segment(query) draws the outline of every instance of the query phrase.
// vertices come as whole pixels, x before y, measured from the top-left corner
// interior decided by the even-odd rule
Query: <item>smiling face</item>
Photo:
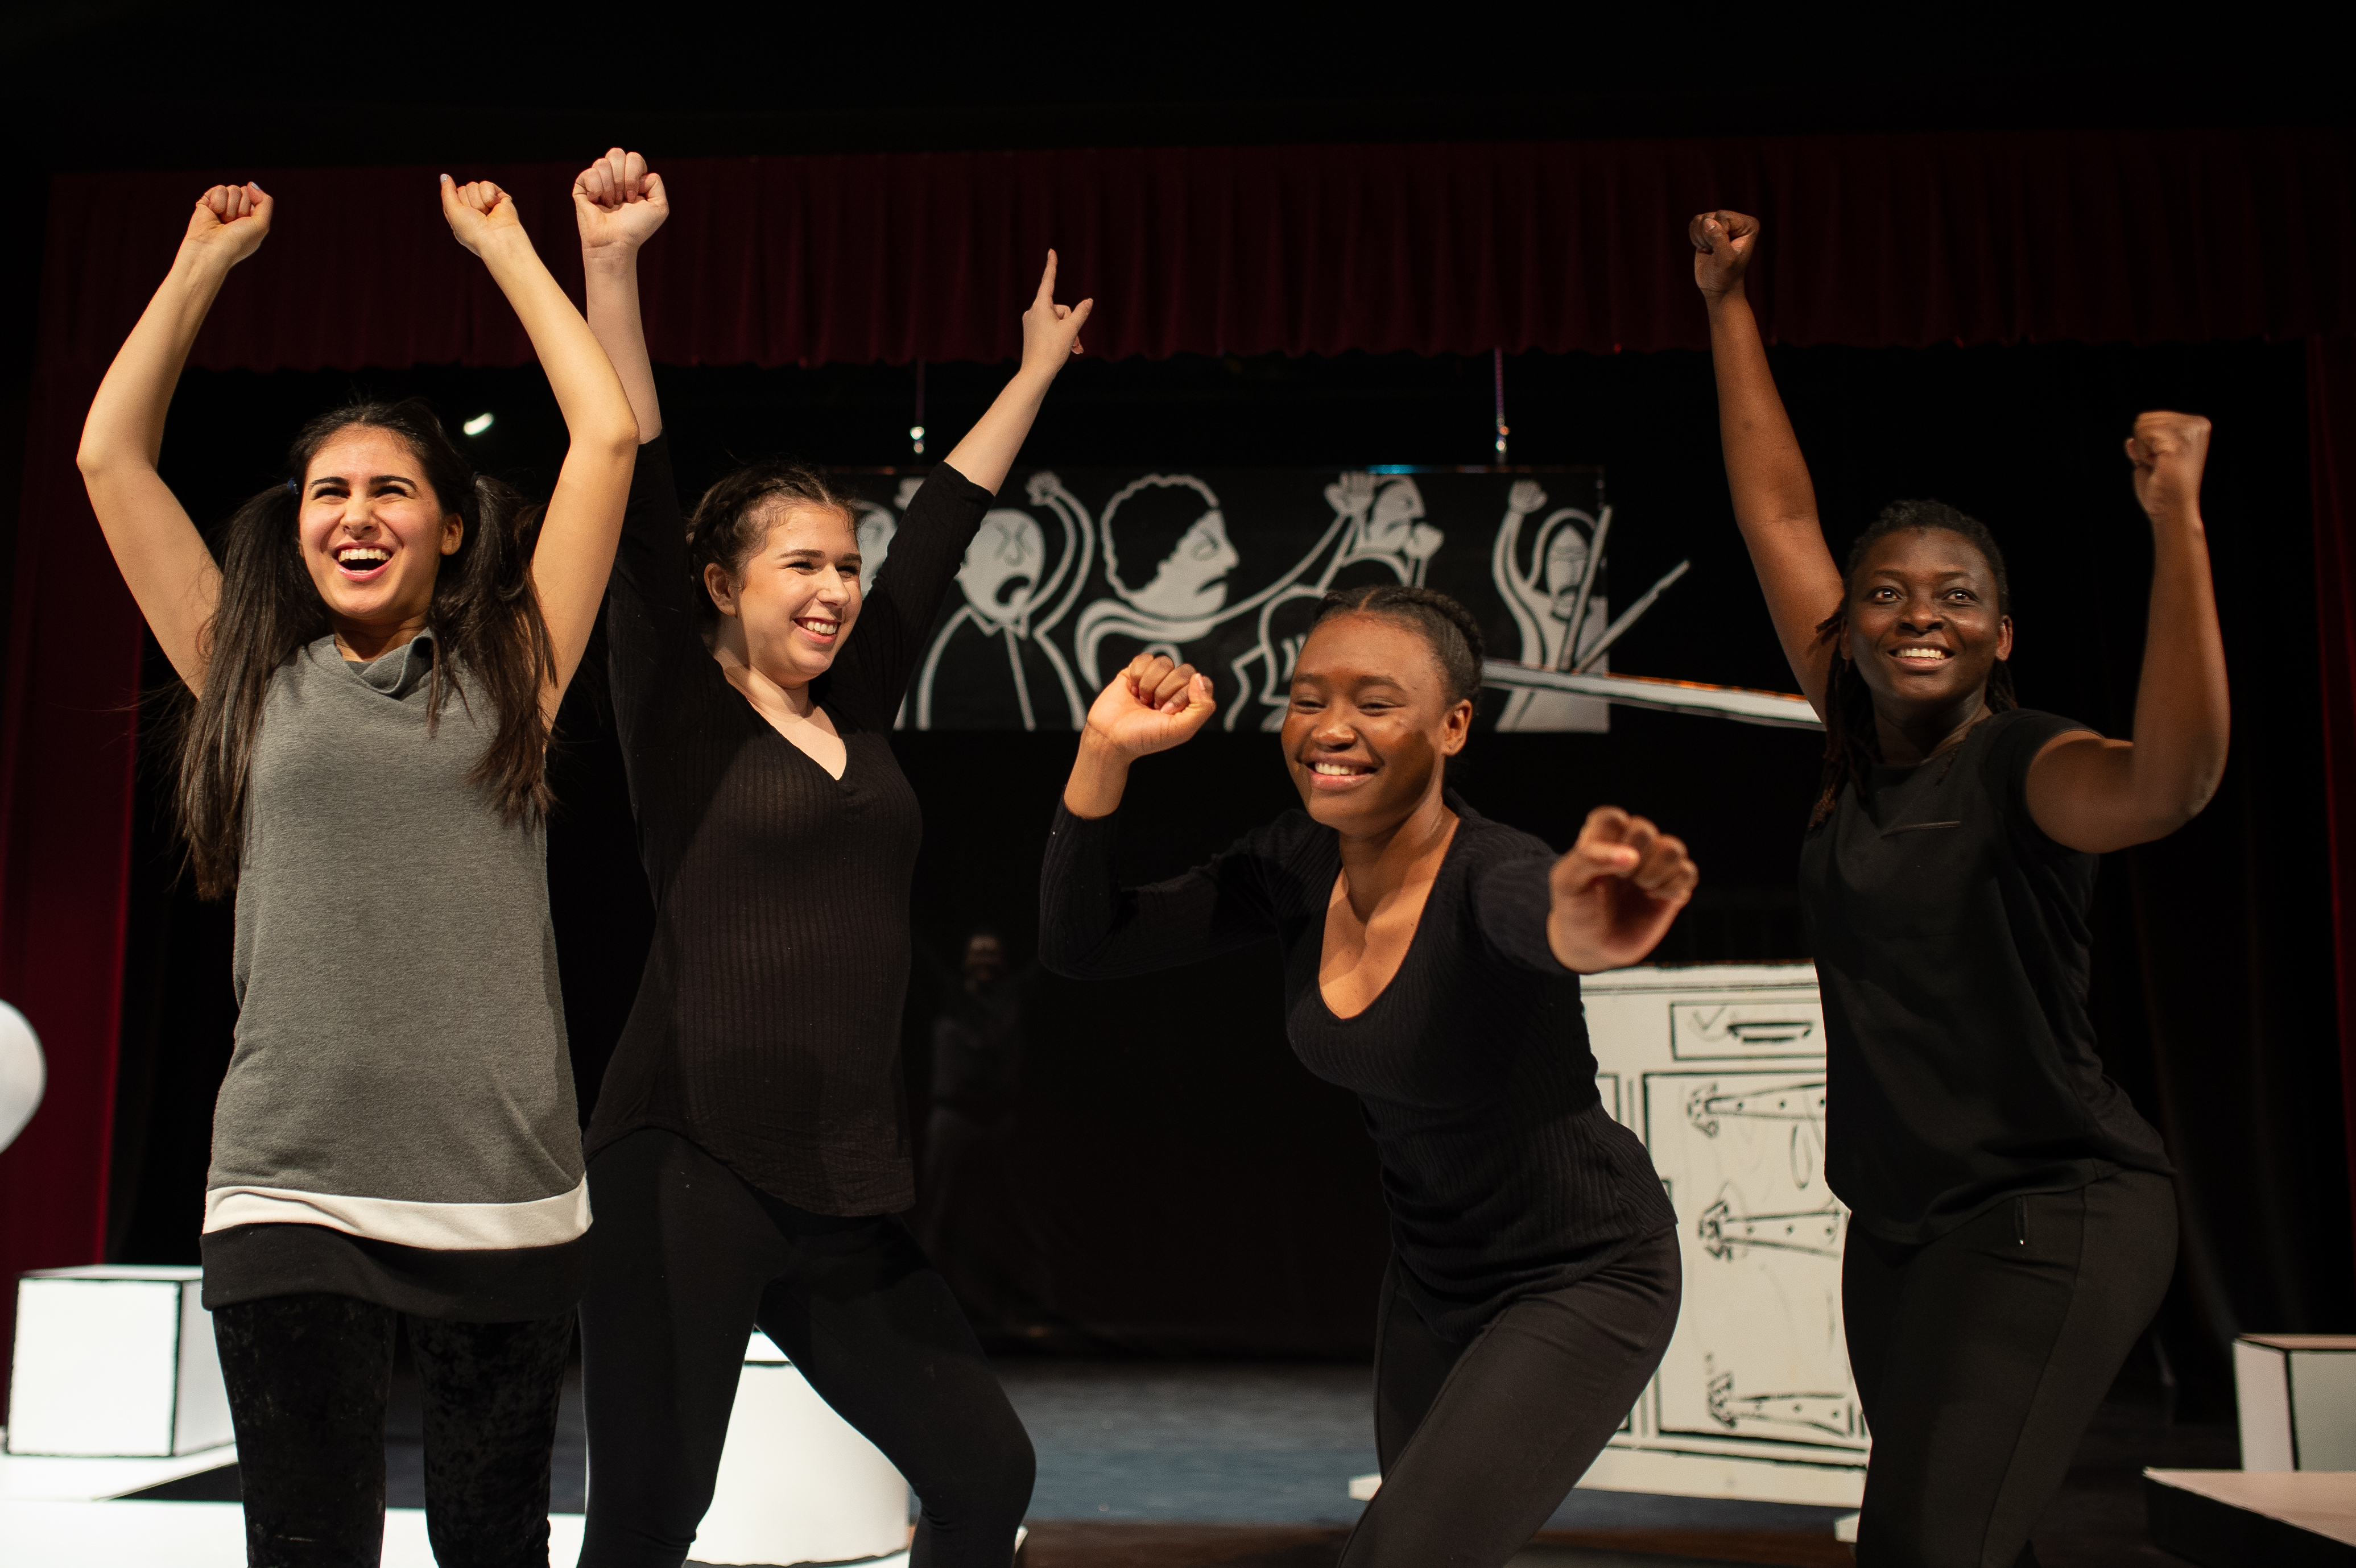
[[[829,668],[854,624],[861,603],[861,552],[852,520],[840,509],[798,503],[779,503],[766,520],[765,542],[744,560],[734,578],[715,562],[705,566],[705,584],[723,616],[722,636],[741,637],[744,661],[782,687],[799,687]]]
[[[423,464],[403,438],[379,427],[353,425],[334,433],[314,454],[303,477],[297,536],[305,566],[335,624],[380,629],[425,620],[443,558],[459,549],[465,527],[426,484]]]
[[[1943,529],[1904,529],[1876,539],[1856,569],[1847,606],[1847,629],[1843,650],[1871,692],[1877,708],[1897,720],[1977,705],[1996,663],[2008,657],[2013,642],[2010,618],[2001,613],[1996,576],[1985,556],[1965,537]]]
[[[1289,771],[1312,818],[1352,836],[1388,832],[1439,790],[1445,759],[1463,749],[1472,714],[1472,703],[1451,698],[1444,670],[1430,642],[1410,624],[1380,614],[1344,613],[1317,624],[1296,662],[1280,739]]]

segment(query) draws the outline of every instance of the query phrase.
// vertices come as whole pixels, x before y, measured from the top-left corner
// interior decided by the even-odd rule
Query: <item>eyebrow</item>
[[[414,485],[417,482],[412,476],[402,475],[376,475],[364,476],[363,482],[369,484],[398,483]],[[348,476],[338,475],[318,475],[309,482],[312,486],[328,484],[346,484],[350,482]]]
[[[780,559],[822,560],[828,559],[828,552],[813,547],[806,547],[780,552]],[[854,550],[835,558],[842,561],[856,564],[861,562],[862,559],[859,552]]]

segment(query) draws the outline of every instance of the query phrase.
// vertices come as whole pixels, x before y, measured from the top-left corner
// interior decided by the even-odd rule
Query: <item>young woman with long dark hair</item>
[[[591,1473],[584,1565],[677,1568],[710,1501],[749,1331],[758,1324],[830,1404],[897,1465],[922,1504],[914,1563],[1007,1568],[1030,1492],[1034,1461],[1028,1439],[949,1292],[896,1217],[915,1202],[898,1040],[910,959],[908,901],[921,814],[888,743],[897,709],[967,549],[1092,307],[1054,303],[1054,253],[1023,323],[1022,367],[913,499],[867,592],[852,507],[817,472],[762,463],[723,477],[682,519],[637,304],[636,255],[669,211],[661,178],[618,147],[583,173],[578,185],[589,318],[620,373],[645,435],[607,615],[613,703],[658,919],[641,988],[600,1091],[588,1138],[597,1215],[595,1277],[583,1316]]]
[[[1482,686],[1482,635],[1462,605],[1425,588],[1383,587],[1327,595],[1294,667],[1280,748],[1303,805],[1177,880],[1123,889],[1114,872],[1117,814],[1133,763],[1191,739],[1215,709],[1209,679],[1161,656],[1139,656],[1092,704],[1042,871],[1041,959],[1058,973],[1085,977],[1136,975],[1274,940],[1283,952],[1289,1039],[1310,1071],[1358,1093],[1378,1155],[1394,1247],[1377,1312],[1375,1416],[1383,1483],[1342,1553],[1345,1568],[1503,1565],[1548,1518],[1622,1422],[1666,1349],[1682,1294],[1675,1217],[1644,1145],[1601,1106],[1577,976],[1637,962],[1658,943],[1698,880],[1682,842],[1612,806],[1595,809],[1569,854],[1478,814],[1445,784],[1445,761],[1463,749]],[[1131,828],[1167,837],[1174,826],[1159,820]]]
[[[573,442],[545,513],[472,468],[423,401],[359,404],[321,414],[294,438],[284,477],[230,517],[216,558],[156,470],[166,415],[188,350],[228,272],[269,233],[274,204],[258,187],[215,187],[198,201],[173,268],[110,368],[89,414],[79,457],[95,514],[134,598],[186,688],[176,805],[197,886],[208,896],[236,895],[237,1042],[218,1103],[202,1241],[205,1283],[239,1445],[251,1561],[259,1565],[374,1563],[384,1531],[383,1424],[397,1319],[404,1322],[423,1387],[428,1532],[444,1564],[545,1564],[551,1446],[573,1310],[586,1279],[589,1211],[545,887],[543,759],[554,711],[590,637],[620,525],[637,442],[627,398],[585,324],[541,262],[504,192],[442,179],[442,209],[458,240],[481,259],[528,330]]]
[[[1719,210],[1692,219],[1696,280],[1708,305],[1725,454],[1736,513],[1790,665],[1827,729],[1822,787],[1801,851],[1801,888],[1822,988],[1828,1040],[1827,1179],[1853,1214],[1844,1258],[1843,1307],[1850,1361],[1873,1440],[1858,1547],[1861,1564],[2012,1568],[2036,1561],[2028,1537],[2126,1356],[2158,1307],[2173,1269],[2177,1220],[2170,1168],[2158,1135],[2104,1072],[2087,1008],[2090,907],[2098,854],[2163,837],[2194,816],[2212,795],[2227,757],[2229,698],[2198,496],[2210,425],[2195,415],[2145,412],[2126,443],[2135,494],[2153,528],[2155,566],[2132,741],[2107,740],[2079,722],[2019,706],[2007,664],[2014,641],[2005,561],[1985,526],[1940,502],[1897,502],[1862,533],[1840,568],[1826,547],[1806,465],[1779,396],[1742,283],[1761,229],[1754,218]]]

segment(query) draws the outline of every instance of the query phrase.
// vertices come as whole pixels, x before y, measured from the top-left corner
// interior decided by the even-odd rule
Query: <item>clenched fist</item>
[[[484,181],[457,186],[446,173],[440,179],[442,207],[455,236],[466,250],[479,257],[485,246],[505,232],[521,232],[520,219],[512,198],[494,183]]]
[[[1730,210],[1721,209],[1697,215],[1689,223],[1688,237],[1696,251],[1694,268],[1696,284],[1705,295],[1714,297],[1740,292],[1745,270],[1762,228],[1757,218]]]
[[[1193,738],[1215,709],[1208,677],[1197,673],[1191,665],[1175,665],[1164,655],[1140,655],[1112,679],[1093,703],[1085,724],[1085,737],[1130,760],[1169,749]]]
[[[2124,444],[2133,466],[2133,484],[2138,502],[2155,523],[2173,518],[2198,520],[2199,492],[2211,426],[2205,417],[2166,411],[2153,411],[2138,415],[2132,436]]]
[[[1573,848],[1557,861],[1550,875],[1552,901],[1547,927],[1549,944],[1558,961],[1578,973],[1593,973],[1637,963],[1654,949],[1697,886],[1698,871],[1681,839],[1661,833],[1655,824],[1612,805],[1591,810]]]
[[[249,182],[241,186],[217,186],[208,190],[195,203],[183,244],[204,247],[207,253],[231,266],[254,253],[269,232],[274,202],[258,185]]]
[[[584,252],[609,250],[629,251],[641,245],[659,229],[668,216],[667,194],[660,175],[651,172],[643,155],[616,146],[578,175],[572,191]]]

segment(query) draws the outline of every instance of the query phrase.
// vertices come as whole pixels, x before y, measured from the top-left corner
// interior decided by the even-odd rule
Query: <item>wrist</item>
[[[633,276],[639,246],[634,242],[607,240],[584,243],[582,252],[584,270],[605,275]]]
[[[1708,310],[1714,316],[1730,305],[1747,305],[1742,282],[1738,278],[1725,288],[1714,291],[1707,288],[1701,290]]]

